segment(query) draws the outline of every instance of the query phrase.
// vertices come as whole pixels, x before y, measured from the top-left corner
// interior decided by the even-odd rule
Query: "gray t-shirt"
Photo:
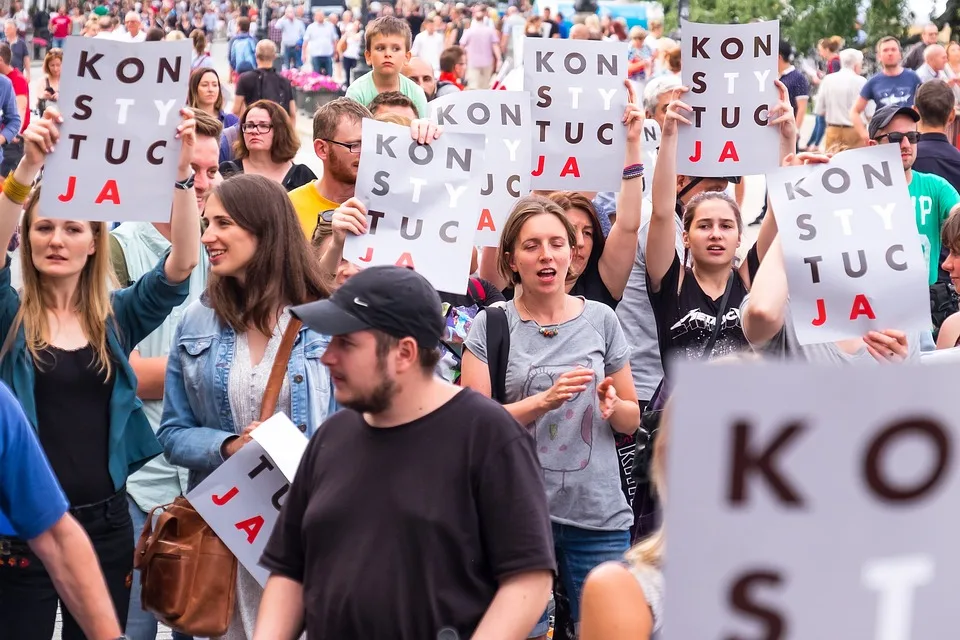
[[[536,322],[521,320],[512,300],[505,308],[510,330],[510,345],[505,385],[508,402],[513,403],[549,389],[560,375],[579,366],[593,369],[596,375],[586,391],[538,419],[533,427],[539,459],[543,470],[551,519],[556,522],[593,530],[627,530],[634,524],[632,511],[621,489],[619,466],[612,429],[600,415],[597,385],[606,377],[628,365],[629,350],[619,323],[613,311],[604,304],[586,300],[582,314],[560,325],[554,337],[541,336]],[[480,310],[474,321],[464,346],[480,360],[487,363],[486,334],[487,314]]]
[[[639,240],[634,264],[616,313],[631,351],[630,360],[631,370],[638,398],[642,401],[650,400],[664,375],[661,359],[656,319],[648,294],[645,255],[649,225],[649,219],[639,229]],[[678,256],[683,256],[682,225],[679,219],[675,217],[676,225],[675,243]]]
[[[765,345],[753,345],[756,350],[762,354],[781,359],[797,358],[813,363],[835,365],[858,364],[879,364],[864,346],[855,353],[851,354],[841,349],[833,342],[803,345],[799,344],[790,307],[788,302],[784,317],[784,327]],[[920,359],[921,336],[917,331],[908,335],[908,352],[907,361],[918,363]],[[749,301],[749,294],[741,305],[741,317],[744,317]]]
[[[647,565],[628,565],[628,569],[640,585],[650,609],[653,622],[653,638],[657,638],[657,632],[663,627],[664,593],[664,578],[660,569]]]

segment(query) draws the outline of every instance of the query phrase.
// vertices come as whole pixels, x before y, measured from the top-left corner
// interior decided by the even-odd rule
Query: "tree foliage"
[[[867,12],[866,18],[868,38],[868,45],[873,46],[881,37],[892,36],[902,40],[906,34],[907,27],[913,23],[915,17],[908,7],[908,0],[872,0]]]

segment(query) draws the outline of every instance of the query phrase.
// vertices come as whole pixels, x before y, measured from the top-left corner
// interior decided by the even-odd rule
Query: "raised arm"
[[[742,322],[744,335],[753,347],[763,347],[781,331],[784,325],[785,311],[788,298],[788,287],[783,261],[782,244],[776,237],[760,266],[753,281],[749,297],[744,308]]]
[[[614,298],[619,300],[622,296],[636,257],[639,229],[641,225],[642,179],[638,178],[622,179],[617,201],[616,219],[607,238],[598,266],[602,281]],[[639,165],[642,161],[642,141],[644,118],[644,110],[638,106],[632,83],[624,81],[630,98],[623,117],[623,122],[626,126],[627,147],[624,162],[625,166]]]
[[[678,98],[690,89],[683,87],[675,91],[666,113],[657,163],[652,188],[652,196],[653,208],[648,233],[646,251],[646,267],[651,286],[654,292],[659,291],[661,282],[673,263],[676,255],[675,240],[675,218],[677,174],[676,168],[678,137],[678,128],[681,123],[690,127],[691,123],[680,111],[691,111],[690,107]]]
[[[6,247],[19,225],[22,211],[30,187],[43,166],[47,153],[51,152],[59,139],[59,125],[62,121],[60,114],[54,109],[47,109],[42,118],[35,118],[23,133],[24,145],[24,155],[13,174],[13,197],[7,193],[6,187],[0,197],[0,246]]]
[[[173,283],[179,283],[188,279],[199,262],[200,236],[200,218],[194,188],[187,189],[175,188],[171,216],[171,250],[165,262],[164,269],[167,280]],[[177,128],[177,136],[182,142],[177,171],[176,181],[182,182],[188,179],[192,172],[191,165],[195,143],[195,135],[196,121],[192,110],[184,107],[181,111],[181,121]]]

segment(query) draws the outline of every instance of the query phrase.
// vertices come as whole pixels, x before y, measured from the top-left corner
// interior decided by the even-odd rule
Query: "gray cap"
[[[881,130],[888,126],[893,119],[899,115],[904,115],[909,117],[915,122],[919,122],[920,118],[919,114],[911,107],[893,105],[889,105],[877,109],[869,123],[868,128],[868,135],[871,140],[875,139]]]

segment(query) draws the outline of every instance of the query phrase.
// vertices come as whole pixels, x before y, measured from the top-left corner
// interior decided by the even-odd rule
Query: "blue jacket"
[[[235,424],[228,394],[228,380],[235,352],[236,334],[232,328],[221,322],[204,297],[187,307],[175,334],[169,355],[165,380],[164,406],[158,437],[171,464],[190,470],[188,487],[192,489],[224,462],[221,452],[222,443],[247,426]],[[323,421],[336,410],[329,373],[320,360],[329,342],[328,337],[302,327],[296,340],[287,366],[287,375],[291,396],[291,419],[309,438]]]
[[[173,309],[186,299],[189,289],[189,279],[176,285],[167,281],[163,267],[166,255],[152,271],[145,274],[131,286],[112,293],[111,298],[115,321],[108,321],[107,341],[114,367],[115,380],[110,403],[110,417],[108,450],[110,475],[116,491],[123,487],[128,476],[161,453],[162,449],[142,409],[142,402],[136,397],[137,379],[128,361],[131,351],[161,324]],[[21,325],[9,353],[0,362],[0,377],[11,389],[19,401],[33,428],[38,429],[34,394],[35,368],[26,345],[24,330]],[[10,260],[9,255],[0,273],[0,341],[7,336],[20,307],[20,297],[11,285]]]
[[[20,132],[22,121],[17,109],[15,92],[11,81],[6,76],[0,75],[0,133],[4,138],[8,142],[12,141]],[[3,157],[3,151],[0,147],[0,161]]]

